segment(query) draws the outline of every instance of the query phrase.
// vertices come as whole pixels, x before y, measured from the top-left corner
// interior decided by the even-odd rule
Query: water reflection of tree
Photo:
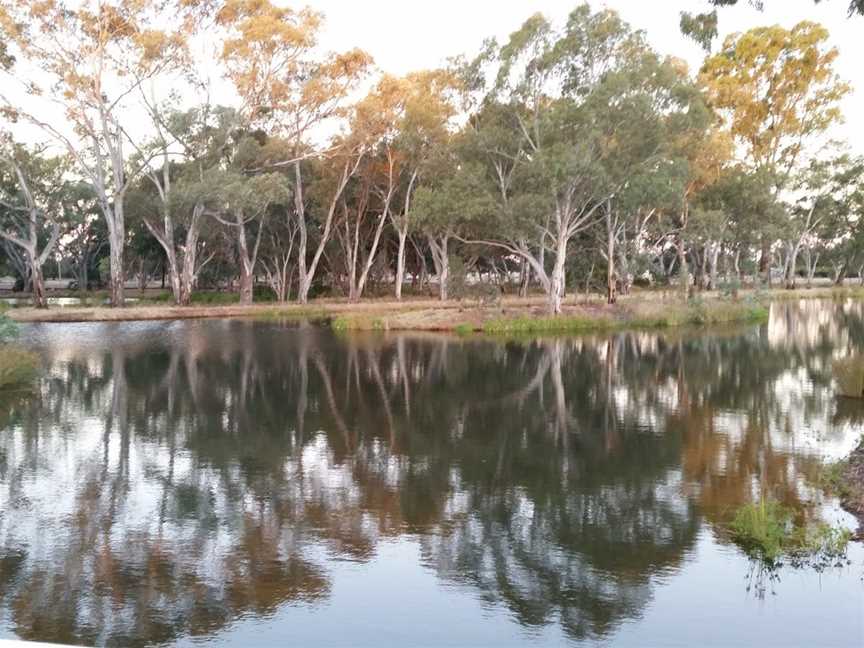
[[[525,343],[470,343],[443,338],[336,337],[314,326],[295,329],[245,322],[167,324],[139,334],[118,335],[109,352],[94,344],[64,342],[38,392],[0,442],[4,518],[0,522],[0,597],[21,637],[58,641],[127,644],[166,641],[184,634],[210,634],[244,613],[269,614],[282,604],[318,601],[329,593],[327,555],[362,561],[372,558],[381,539],[409,534],[420,539],[424,563],[443,577],[476,589],[490,604],[506,604],[526,626],[558,622],[571,637],[604,637],[624,620],[638,616],[651,596],[651,577],[679,565],[693,544],[702,512],[712,519],[751,496],[758,482],[786,501],[801,499],[801,479],[817,461],[794,449],[795,430],[820,418],[843,417],[830,398],[827,360],[846,327],[796,346],[764,329],[726,335],[638,334]],[[50,534],[33,526],[44,504],[28,502],[35,492],[72,471],[75,488],[64,515],[50,518]],[[806,388],[782,386],[783,381],[806,378]]]

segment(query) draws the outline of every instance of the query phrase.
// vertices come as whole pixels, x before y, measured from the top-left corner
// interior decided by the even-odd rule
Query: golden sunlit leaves
[[[742,34],[729,35],[719,53],[706,59],[700,74],[700,80],[713,106],[723,114],[734,137],[745,145],[754,166],[786,173],[795,162],[807,137],[824,131],[840,118],[838,103],[850,90],[849,85],[841,81],[834,72],[833,65],[838,53],[836,48],[827,48],[828,31],[819,24],[805,21],[788,30],[776,25],[752,29]]]
[[[231,80],[242,100],[245,116],[253,122],[268,123],[276,127],[286,138],[299,142],[309,129],[327,118],[345,113],[341,103],[370,69],[373,59],[360,49],[322,56],[315,49],[322,19],[321,15],[307,8],[298,11],[276,6],[268,0],[227,0],[217,14],[217,23],[228,31],[223,45],[221,59]]]

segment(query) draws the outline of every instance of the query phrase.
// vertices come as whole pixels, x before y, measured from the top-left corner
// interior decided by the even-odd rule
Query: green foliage
[[[746,504],[738,509],[728,526],[732,539],[751,556],[772,563],[784,557],[788,557],[797,560],[810,557],[831,558],[843,555],[852,534],[848,529],[835,527],[820,522],[810,523],[801,523],[796,521],[795,511],[775,501],[762,499],[758,502]]]
[[[341,332],[352,330],[375,331],[385,330],[387,327],[385,321],[378,317],[361,315],[347,315],[335,317],[330,321],[330,325],[333,330]]]
[[[483,331],[487,333],[498,334],[522,334],[584,332],[606,330],[618,327],[620,323],[612,317],[602,316],[571,316],[566,315],[555,317],[533,317],[501,318],[492,320],[484,324]]]
[[[454,327],[454,331],[457,335],[464,336],[472,334],[474,331],[474,327],[468,324],[460,324]]]
[[[190,302],[193,305],[225,305],[238,303],[239,297],[236,292],[230,292],[214,290],[202,290],[192,294]],[[254,286],[253,293],[255,302],[270,302],[275,301],[275,296],[272,290],[266,286]],[[173,302],[173,295],[168,292],[164,292],[157,295],[149,295],[141,300],[145,303],[169,304]]]
[[[708,13],[693,14],[686,12],[681,12],[679,26],[681,33],[693,40],[703,48],[706,52],[710,51],[713,40],[717,37],[718,33],[717,11],[707,12]]]
[[[686,303],[648,302],[633,304],[616,311],[602,311],[552,317],[536,317],[500,318],[489,321],[484,326],[484,331],[490,333],[553,333],[600,331],[630,328],[662,328],[689,325],[760,321],[767,319],[768,311],[762,306],[722,300],[707,300],[697,299]]]

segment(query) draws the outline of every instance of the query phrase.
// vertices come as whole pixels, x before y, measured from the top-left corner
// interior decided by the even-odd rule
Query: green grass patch
[[[552,316],[532,317],[522,316],[515,318],[497,318],[486,322],[483,326],[483,331],[487,333],[547,333],[570,332],[582,332],[613,329],[620,324],[613,318],[608,316],[573,316],[563,315],[556,317]]]
[[[464,336],[471,335],[474,331],[474,327],[469,324],[460,324],[454,327],[454,331],[457,335]]]
[[[239,293],[234,291],[203,290],[193,292],[190,298],[190,305],[227,305],[239,303]],[[159,304],[174,305],[174,296],[169,290],[158,294],[142,296],[138,303],[147,304]],[[270,288],[263,286],[256,286],[253,291],[253,303],[270,302],[275,301],[275,295]]]
[[[602,312],[575,315],[505,318],[498,318],[486,322],[483,327],[484,332],[496,334],[555,333],[604,331],[632,328],[662,328],[687,325],[699,325],[720,323],[766,321],[769,314],[768,308],[761,304],[747,300],[737,301],[718,300],[704,301],[694,300],[690,302],[653,302],[637,303],[625,306],[619,312]]]
[[[787,558],[798,561],[816,557],[829,559],[843,555],[853,534],[848,529],[833,527],[820,521],[815,523],[797,522],[795,511],[775,501],[764,499],[758,502],[746,504],[738,509],[728,526],[733,541],[752,557],[772,563]]]
[[[364,331],[375,330],[387,330],[386,321],[378,317],[366,315],[354,315],[346,315],[335,317],[330,320],[330,326],[335,331],[364,330]]]

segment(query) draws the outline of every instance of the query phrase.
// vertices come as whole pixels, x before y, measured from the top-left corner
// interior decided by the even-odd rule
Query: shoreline
[[[845,287],[763,291],[742,291],[737,299],[705,293],[685,302],[677,292],[639,291],[621,298],[617,304],[611,306],[600,300],[579,300],[571,296],[565,302],[561,316],[548,316],[545,298],[539,295],[524,298],[505,296],[498,305],[482,305],[473,300],[443,302],[428,298],[408,298],[402,301],[387,299],[370,299],[353,303],[346,300],[323,299],[304,304],[263,302],[250,305],[230,304],[206,304],[179,306],[142,302],[116,309],[106,306],[73,306],[38,309],[31,307],[8,308],[5,312],[13,320],[20,323],[54,323],[132,321],[245,317],[268,319],[329,319],[335,330],[366,330],[510,333],[571,332],[618,330],[629,328],[662,328],[674,326],[766,320],[770,302],[800,299],[833,298],[864,298],[864,289]]]
[[[827,466],[823,471],[823,480],[827,491],[837,497],[842,508],[857,519],[859,527],[854,539],[864,542],[864,435],[862,435],[858,445],[843,459]]]

